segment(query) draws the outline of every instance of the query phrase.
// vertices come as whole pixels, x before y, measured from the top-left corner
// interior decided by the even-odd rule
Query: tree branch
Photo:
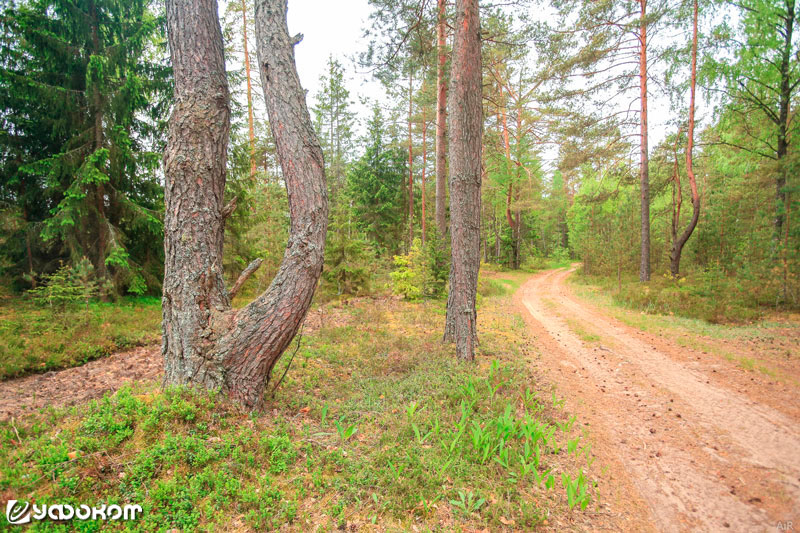
[[[232,288],[229,292],[229,298],[233,300],[243,285],[258,269],[261,265],[263,261],[261,258],[257,258],[250,263],[242,272]]]

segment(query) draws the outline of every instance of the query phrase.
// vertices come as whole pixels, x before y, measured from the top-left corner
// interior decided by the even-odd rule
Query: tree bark
[[[412,131],[412,115],[413,93],[413,74],[410,69],[409,74],[409,80],[408,97],[409,101],[408,112],[408,249],[410,252],[413,242],[413,206],[414,202],[413,179],[413,154]]]
[[[640,101],[641,105],[640,128],[641,132],[640,153],[640,182],[641,204],[641,246],[640,269],[640,282],[649,281],[651,276],[650,251],[650,214],[649,189],[648,125],[647,104],[647,54],[646,45],[647,41],[646,0],[640,0],[641,11],[640,24],[640,70],[639,74],[640,82]]]
[[[446,0],[438,0],[437,45],[438,60],[437,65],[437,101],[436,124],[436,186],[435,209],[436,222],[440,235],[443,239],[447,232],[446,209],[446,185],[447,175],[446,144],[447,99],[447,86],[445,78],[445,71],[447,58],[446,49]]]
[[[776,179],[775,218],[775,243],[780,242],[785,215],[784,210],[786,203],[786,171],[783,160],[788,153],[788,125],[792,94],[790,66],[792,51],[794,23],[796,14],[794,0],[787,0],[786,5],[787,11],[786,16],[782,18],[784,22],[784,28],[779,32],[784,38],[784,44],[780,67],[780,73],[781,79],[779,101],[778,134],[776,156],[778,163],[778,174]]]
[[[285,0],[257,0],[255,14],[259,65],[271,126],[288,193],[291,223],[289,240],[281,266],[269,288],[245,308],[233,310],[224,284],[222,260],[224,227],[223,199],[230,113],[221,34],[215,0],[167,0],[167,25],[175,82],[175,98],[165,158],[165,276],[163,290],[163,353],[165,360],[165,384],[181,384],[219,389],[249,408],[261,408],[272,368],[297,332],[305,316],[321,272],[328,213],[322,154],[310,120],[294,62],[293,44],[287,32]]]
[[[686,154],[687,175],[689,180],[692,194],[693,213],[690,223],[681,235],[677,237],[677,226],[680,216],[680,200],[681,194],[676,160],[676,177],[679,202],[676,218],[673,224],[673,246],[671,252],[670,263],[671,275],[679,276],[681,255],[684,246],[692,234],[699,220],[700,208],[700,200],[695,175],[693,169],[693,141],[695,121],[696,66],[698,40],[697,36],[698,30],[698,0],[694,0],[692,49],[690,91],[690,99],[688,129],[688,140]]]
[[[444,340],[456,342],[456,356],[462,360],[473,360],[477,334],[476,296],[478,275],[480,264],[480,205],[482,130],[483,125],[480,26],[478,0],[457,0],[453,56],[448,105],[449,123],[451,246],[450,286]]]
[[[245,67],[247,87],[248,120],[249,132],[250,164],[250,176],[251,180],[255,180],[256,170],[257,170],[255,152],[255,140],[253,111],[252,94],[251,71],[250,58],[248,48],[247,21],[247,13],[246,0],[242,0],[243,40]]]
[[[421,181],[421,239],[423,246],[426,241],[426,176],[427,154],[427,128],[425,110],[424,104],[421,108],[422,147],[422,158]]]

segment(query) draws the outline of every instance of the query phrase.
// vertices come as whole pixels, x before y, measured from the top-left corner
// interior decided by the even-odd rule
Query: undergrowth
[[[36,305],[19,297],[0,299],[0,380],[32,373],[54,370],[75,366],[126,348],[159,341],[161,329],[161,316],[160,299],[151,297],[128,297],[114,303],[92,301],[85,305],[63,308]]]
[[[137,503],[144,508],[138,521],[114,525],[92,521],[62,524],[35,522],[33,530],[126,528],[134,531],[248,529],[263,531],[283,527],[298,531],[352,527],[455,530],[516,528],[529,529],[558,515],[562,524],[597,499],[591,474],[594,458],[575,418],[563,412],[563,402],[551,390],[539,390],[526,356],[532,348],[523,323],[506,296],[487,296],[482,300],[479,329],[481,341],[477,365],[457,363],[450,347],[439,342],[444,302],[407,303],[392,299],[362,300],[329,312],[323,326],[306,334],[285,380],[261,416],[245,414],[214,394],[142,384],[127,387],[101,400],[67,410],[50,409],[12,423],[0,423],[0,491],[4,496],[44,503]]]
[[[577,283],[598,286],[611,295],[615,304],[628,308],[654,314],[674,315],[704,320],[711,323],[748,323],[760,319],[763,315],[765,302],[760,301],[749,289],[738,280],[724,276],[720,271],[694,273],[686,277],[674,278],[669,275],[655,276],[647,284],[642,284],[636,279],[624,277],[619,284],[616,278],[601,276],[588,276],[580,273],[573,277]]]

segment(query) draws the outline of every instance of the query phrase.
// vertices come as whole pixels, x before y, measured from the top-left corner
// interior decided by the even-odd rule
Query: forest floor
[[[743,326],[718,325],[672,316],[645,314],[613,305],[607,292],[570,282],[571,269],[552,269],[532,275],[516,272],[482,272],[479,324],[481,343],[477,367],[458,365],[439,339],[444,302],[405,302],[392,298],[362,298],[317,307],[307,318],[298,359],[264,417],[252,417],[216,399],[159,388],[162,366],[159,345],[141,346],[75,367],[0,382],[0,498],[19,496],[41,501],[99,497],[141,502],[146,510],[140,530],[170,524],[176,529],[252,530],[290,524],[287,529],[416,530],[521,530],[720,531],[769,531],[800,517],[800,322],[790,317]],[[523,463],[522,437],[509,440],[510,456],[479,452],[511,415],[520,427],[540,428],[544,453],[532,472],[516,473]],[[590,490],[584,512],[564,492],[568,480]],[[463,413],[465,402],[472,405],[469,428]]]
[[[790,522],[800,523],[800,324],[794,321],[745,326],[716,326],[676,317],[653,316],[608,305],[609,300],[584,287],[566,285],[572,270],[547,270],[531,277],[515,295],[516,304],[527,311],[526,320],[541,354],[540,366],[566,398],[566,408],[588,424],[593,451],[618,486],[611,509],[634,511],[644,500],[647,519],[660,531],[773,531]]]

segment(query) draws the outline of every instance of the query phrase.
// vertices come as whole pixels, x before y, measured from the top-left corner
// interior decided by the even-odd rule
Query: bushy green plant
[[[73,266],[63,265],[52,274],[46,274],[42,276],[43,284],[28,291],[35,302],[41,305],[45,305],[63,311],[72,306],[83,303],[87,306],[91,298],[97,295],[98,288],[93,276],[94,269],[90,261],[85,257]]]
[[[374,257],[369,243],[361,236],[359,231],[350,220],[350,216],[342,209],[335,214],[328,232],[325,253],[325,265],[323,271],[323,280],[339,295],[357,295],[367,291],[372,273],[370,269],[370,262]]]
[[[392,281],[392,290],[394,294],[402,295],[406,300],[414,300],[422,298],[438,298],[444,295],[449,271],[446,248],[442,244],[441,239],[434,238],[428,240],[424,246],[421,243],[420,239],[415,239],[408,254],[395,256],[394,260],[395,270],[389,274]]]

